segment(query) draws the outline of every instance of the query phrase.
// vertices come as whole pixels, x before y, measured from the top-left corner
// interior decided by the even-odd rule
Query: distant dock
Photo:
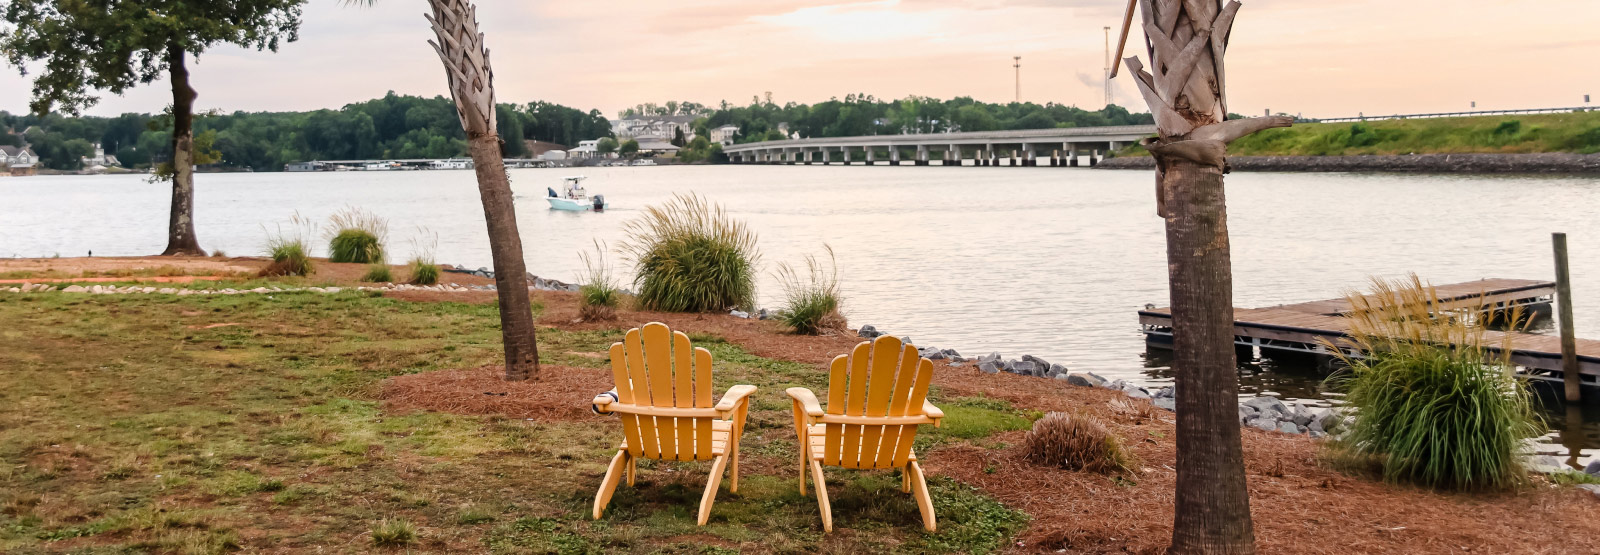
[[[1345,315],[1354,310],[1348,300],[1341,298],[1270,307],[1234,309],[1235,343],[1239,349],[1261,349],[1264,356],[1298,353],[1329,358],[1335,354],[1324,342],[1334,342],[1347,336],[1349,325]],[[1548,305],[1557,291],[1555,282],[1512,279],[1487,279],[1433,287],[1441,303],[1473,303],[1487,310],[1508,310],[1520,306]],[[1511,348],[1510,362],[1524,368],[1528,377],[1561,382],[1560,337],[1512,331],[1486,331],[1484,337],[1485,347],[1497,353],[1509,335]],[[1140,324],[1149,346],[1170,350],[1172,339],[1170,308],[1150,308],[1138,311]],[[1583,386],[1600,386],[1600,340],[1577,339],[1577,352]]]

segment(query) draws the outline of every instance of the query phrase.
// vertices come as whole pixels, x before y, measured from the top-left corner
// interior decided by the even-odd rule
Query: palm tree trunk
[[[1144,142],[1157,162],[1157,213],[1165,219],[1174,353],[1178,451],[1174,525],[1170,553],[1245,554],[1256,552],[1237,412],[1237,362],[1234,354],[1231,265],[1224,190],[1227,142],[1266,128],[1290,126],[1291,118],[1227,119],[1223,57],[1239,2],[1214,0],[1139,0],[1153,74],[1146,72],[1136,56],[1124,60],[1155,119],[1159,136]]]
[[[428,16],[439,41],[429,41],[440,55],[473,158],[491,244],[506,361],[506,379],[512,381],[537,379],[539,374],[538,353],[522,247],[516,220],[514,201],[502,157],[496,127],[495,104],[488,50],[483,46],[472,4],[467,0],[430,0],[432,14]]]
[[[205,256],[197,241],[193,216],[194,185],[193,106],[197,94],[190,85],[185,60],[186,52],[175,43],[169,47],[168,58],[174,102],[173,107],[173,185],[170,215],[168,244],[162,255],[182,255]]]

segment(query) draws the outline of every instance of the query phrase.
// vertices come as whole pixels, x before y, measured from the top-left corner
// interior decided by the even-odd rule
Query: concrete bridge
[[[1093,166],[1103,157],[1105,151],[1117,149],[1157,133],[1154,125],[1019,130],[892,135],[800,139],[737,144],[724,147],[724,151],[733,163],[800,164],[864,163],[869,166],[884,160],[890,165],[901,165],[903,158],[921,166],[937,161],[946,166],[1037,166],[1039,158],[1049,158],[1049,166],[1080,166],[1080,160],[1087,157],[1086,165]]]

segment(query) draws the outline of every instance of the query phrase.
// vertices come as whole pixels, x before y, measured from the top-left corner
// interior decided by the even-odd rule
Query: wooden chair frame
[[[840,355],[831,361],[827,408],[823,407],[809,388],[797,387],[785,390],[792,400],[800,451],[799,492],[805,497],[807,471],[812,475],[825,531],[832,531],[831,510],[822,469],[823,465],[865,469],[899,469],[902,473],[902,492],[912,493],[917,502],[925,530],[936,531],[936,519],[924,476],[912,447],[918,425],[925,424],[940,426],[944,413],[927,401],[926,396],[932,373],[932,361],[919,356],[916,348],[891,336],[882,336],[873,341],[859,343],[849,355]]]
[[[600,519],[624,474],[629,487],[635,484],[637,459],[676,460],[710,460],[714,463],[698,510],[698,525],[705,525],[725,470],[731,465],[730,491],[738,492],[738,447],[749,408],[749,396],[758,389],[752,385],[734,385],[712,406],[712,360],[709,350],[692,347],[686,334],[670,330],[665,324],[653,322],[627,332],[624,340],[609,347],[616,388],[593,399],[596,412],[622,416],[625,439],[610,463],[593,505],[593,518]]]

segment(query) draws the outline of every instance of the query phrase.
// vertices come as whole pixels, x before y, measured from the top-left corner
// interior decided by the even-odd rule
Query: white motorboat
[[[591,198],[580,182],[587,178],[583,176],[569,176],[564,178],[564,193],[558,195],[555,190],[546,188],[549,194],[546,199],[553,210],[573,211],[604,210],[605,202],[603,195],[595,195]]]

